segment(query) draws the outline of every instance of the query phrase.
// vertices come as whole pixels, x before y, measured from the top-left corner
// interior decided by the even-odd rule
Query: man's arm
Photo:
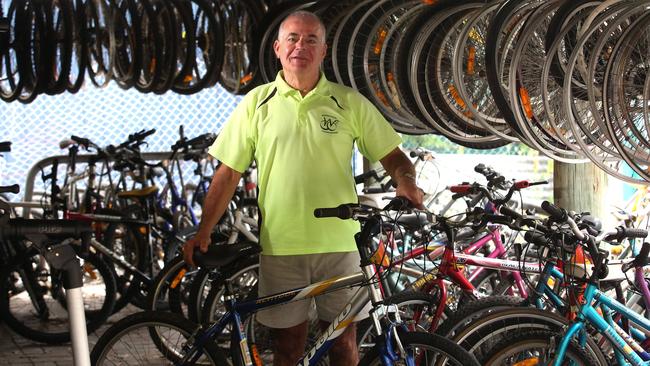
[[[405,155],[398,146],[379,161],[385,169],[390,175],[393,180],[397,185],[397,190],[396,195],[404,197],[410,200],[414,205],[417,208],[423,209],[423,192],[417,187],[416,182],[415,168],[406,155]]]
[[[197,234],[186,242],[183,247],[184,259],[189,265],[194,265],[192,257],[195,247],[199,247],[202,252],[206,252],[207,248],[210,243],[210,238],[213,227],[216,225],[224,213],[232,197],[241,178],[242,174],[222,163],[214,174],[202,208],[201,220]]]

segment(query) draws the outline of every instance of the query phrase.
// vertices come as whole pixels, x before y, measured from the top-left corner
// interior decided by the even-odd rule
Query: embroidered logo
[[[320,123],[321,130],[326,133],[334,134],[339,133],[336,131],[338,127],[339,121],[336,117],[323,114]]]

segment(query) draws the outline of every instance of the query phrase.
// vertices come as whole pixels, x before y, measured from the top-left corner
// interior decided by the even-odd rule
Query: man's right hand
[[[205,236],[197,232],[197,235],[186,241],[183,247],[183,254],[184,260],[188,265],[194,266],[193,258],[193,254],[196,247],[198,247],[202,253],[207,252],[208,247],[211,242],[210,235]]]

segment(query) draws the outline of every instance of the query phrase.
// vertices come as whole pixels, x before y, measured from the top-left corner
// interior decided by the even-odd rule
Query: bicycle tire
[[[112,27],[109,35],[110,53],[112,57],[110,61],[111,77],[118,85],[121,89],[127,89],[132,88],[140,71],[142,60],[142,56],[139,48],[142,42],[142,33],[140,21],[135,4],[132,0],[111,0],[110,6]]]
[[[23,86],[25,82],[25,64],[22,60],[24,56],[24,52],[20,52],[22,45],[26,44],[26,33],[19,31],[22,27],[24,16],[17,3],[12,1],[9,5],[5,12],[9,25],[9,33],[7,36],[7,41],[6,48],[0,52],[0,99],[6,102],[11,102],[15,100],[22,91]]]
[[[502,307],[486,308],[466,317],[473,320],[464,322],[462,326],[455,328],[453,333],[440,334],[457,343],[480,359],[490,352],[495,344],[511,332],[525,329],[546,330],[551,330],[558,333],[567,326],[569,322],[561,316],[550,311],[527,307],[522,303],[513,307]],[[588,353],[602,364],[606,364],[606,359],[596,342],[588,337],[586,349]]]
[[[136,74],[134,86],[139,92],[146,93],[152,92],[161,79],[162,69],[164,65],[164,44],[163,35],[160,30],[159,20],[153,5],[152,0],[140,0],[134,3],[136,10],[136,16],[140,21],[142,42],[136,45],[136,51],[140,53],[141,61],[141,65],[140,70]],[[135,0],[125,0],[129,2]]]
[[[181,357],[177,354],[164,355],[155,358],[154,354],[160,354],[159,345],[147,343],[151,332],[157,327],[168,327],[170,334],[173,330],[175,336],[179,336],[178,341],[183,343],[178,346],[182,347],[189,337],[194,335],[199,327],[195,324],[177,314],[155,311],[153,312],[142,312],[129,315],[113,325],[105,331],[94,346],[90,355],[91,363],[98,366],[106,364],[112,364],[111,358],[116,356],[118,364],[122,364],[128,360],[121,355],[127,352],[126,348],[137,348],[137,354],[131,356],[135,358],[128,359],[130,365],[150,365],[153,361],[155,365],[171,364],[177,362]],[[223,366],[229,364],[222,352],[211,340],[207,340],[202,349],[204,354],[207,358],[206,362],[199,362],[199,364],[207,364]],[[122,338],[126,338],[128,346],[118,349]],[[142,357],[141,361],[134,357]]]
[[[436,334],[416,332],[407,332],[397,331],[404,349],[410,353],[418,350],[418,357],[427,357],[427,360],[420,361],[429,361],[429,357],[436,358],[430,362],[425,364],[439,364],[433,362],[443,362],[447,365],[461,365],[466,366],[473,365],[478,366],[479,364],[473,356],[456,344]],[[371,349],[360,361],[358,365],[363,366],[373,366],[382,365],[382,359],[380,355],[379,344],[376,347]],[[397,351],[397,347],[393,350]]]
[[[215,9],[212,3],[204,0],[190,0],[194,22],[195,55],[195,59],[190,61],[191,65],[190,71],[181,78],[177,79],[171,90],[179,94],[188,95],[196,93],[206,87],[211,86],[218,82],[223,62],[224,44],[223,26],[219,12],[215,12]]]
[[[522,140],[522,142],[526,142],[518,125],[515,120],[510,102],[506,95],[507,85],[502,82],[503,78],[503,70],[501,70],[503,56],[502,55],[513,43],[512,38],[516,35],[515,31],[524,11],[528,11],[539,3],[544,3],[540,0],[528,2],[522,2],[518,0],[508,0],[503,2],[492,19],[488,28],[485,44],[485,63],[487,80],[494,100],[504,119]],[[501,36],[508,33],[508,37]],[[506,33],[505,29],[511,30]],[[505,42],[501,41],[505,38]]]
[[[46,51],[45,46],[41,47],[46,33],[45,26],[46,28],[45,20],[40,6],[31,1],[24,1],[19,9],[23,14],[23,24],[18,25],[22,27],[16,31],[25,33],[25,42],[32,47],[21,47],[20,51],[22,55],[21,62],[25,63],[21,71],[21,75],[25,80],[21,92],[17,95],[17,99],[20,103],[27,104],[32,102],[37,96],[42,89],[42,85],[46,66]]]
[[[44,92],[49,95],[55,95],[65,92],[71,67],[71,61],[73,40],[72,35],[74,18],[71,0],[58,0],[53,2],[44,3],[43,7],[48,31],[46,35],[45,43],[49,45],[48,56],[48,65],[47,72],[44,76]]]
[[[456,334],[457,330],[492,312],[510,308],[514,306],[519,306],[523,300],[520,298],[509,296],[489,296],[484,298],[480,298],[476,300],[470,301],[461,306],[449,317],[444,321],[436,331],[436,333],[447,338],[451,338]]]
[[[521,357],[534,357],[537,362],[542,362],[542,356],[548,356],[544,353],[550,353],[551,357],[555,352],[555,346],[559,341],[557,332],[543,330],[539,331],[530,331],[514,332],[494,346],[493,352],[489,355],[481,362],[486,366],[505,365],[504,360],[508,357],[514,357],[521,361]],[[571,361],[571,365],[582,366],[590,366],[597,365],[597,361],[588,354],[572,339],[566,351],[566,355]],[[542,352],[538,351],[532,355],[531,347],[547,350],[546,352]],[[526,354],[519,357],[508,353],[526,352]],[[545,359],[552,362],[553,357]]]
[[[128,224],[110,223],[103,233],[103,245],[112,250],[123,259],[141,271],[147,272],[148,250],[148,245],[141,234],[137,231],[139,227]],[[132,301],[139,291],[140,285],[140,281],[134,276],[123,270],[118,270],[118,264],[112,264],[113,270],[116,274],[118,297],[115,307],[115,312],[119,311]]]
[[[233,281],[233,289],[239,289],[243,291],[237,293],[237,297],[242,298],[246,296],[257,284],[257,280],[259,264],[259,256],[255,255],[240,260],[235,264],[219,270],[220,274],[219,277],[213,280],[211,286],[210,291],[207,295],[202,307],[201,316],[201,324],[209,324],[219,319],[223,312],[223,301],[222,297],[225,289],[224,288],[226,280]]]
[[[41,263],[40,254],[33,252],[25,252],[21,263],[16,263],[0,272],[0,318],[15,332],[29,339],[39,342],[54,344],[70,342],[69,321],[62,285],[63,278],[60,272],[40,270],[35,274],[33,263]],[[82,269],[85,282],[88,278],[87,274],[96,277],[98,273],[101,280],[91,287],[81,287],[86,313],[86,327],[88,332],[94,331],[100,327],[112,313],[115,302],[115,282],[109,266],[99,257],[95,255],[87,256]],[[13,290],[8,281],[12,278],[20,278],[24,286],[30,286],[22,292],[10,294]],[[101,306],[95,308],[90,307],[96,302],[89,299],[102,294]],[[43,310],[32,312],[32,306],[35,302]],[[88,265],[89,263],[97,272],[96,274]],[[95,288],[96,284],[103,288]],[[32,294],[38,297],[32,299]],[[11,275],[18,272],[18,276]]]
[[[83,0],[74,0],[73,13],[72,44],[71,55],[71,66],[66,87],[67,91],[71,93],[77,93],[83,84],[85,79],[86,67],[86,62],[88,55],[87,43],[83,40],[87,33],[86,26],[86,13],[85,8],[86,6]]]
[[[485,54],[485,41],[488,27],[500,4],[496,2],[491,2],[486,4],[478,11],[474,17],[470,18],[463,28],[454,49],[452,61],[453,78],[457,81],[457,91],[464,102],[469,114],[488,131],[505,140],[513,142],[520,142],[516,134],[503,119],[492,97],[487,80],[484,57],[479,56]]]
[[[257,1],[228,0],[221,2],[221,10],[224,28],[224,60],[219,81],[221,86],[230,93],[238,95],[245,94],[260,83],[260,75],[254,46],[255,40],[254,35],[260,32],[260,25],[264,16],[264,11]]]
[[[109,35],[113,33],[113,23],[111,20],[112,8],[103,0],[90,0],[85,3],[85,27],[86,33],[81,40],[86,42],[87,53],[86,68],[89,78],[93,85],[100,88],[107,86],[112,78],[112,69],[110,63],[113,58],[110,52],[114,49]]]

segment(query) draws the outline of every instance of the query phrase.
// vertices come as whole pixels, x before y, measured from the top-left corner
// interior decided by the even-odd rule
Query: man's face
[[[319,68],[326,54],[326,46],[323,31],[316,20],[306,17],[294,17],[287,18],[279,32],[279,39],[275,41],[274,48],[276,55],[280,60],[284,71],[292,73],[301,74],[319,73]]]

